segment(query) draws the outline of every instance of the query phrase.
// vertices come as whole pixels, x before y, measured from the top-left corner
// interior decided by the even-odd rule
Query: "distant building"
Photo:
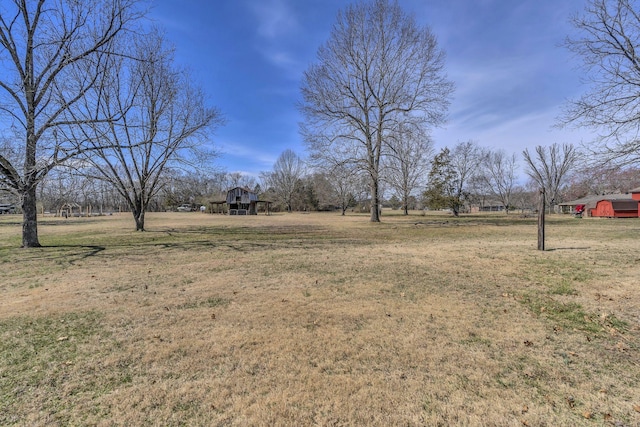
[[[225,209],[229,215],[257,215],[257,207],[258,203],[264,203],[265,207],[266,213],[269,214],[270,201],[261,201],[256,193],[246,188],[240,187],[236,187],[227,191],[226,201],[211,201],[211,213],[225,213]]]
[[[629,218],[638,217],[638,201],[631,199],[604,199],[598,201],[595,207],[590,210],[590,216],[595,217],[622,218]]]
[[[639,205],[640,201],[640,187],[628,191],[630,193],[620,194],[596,195],[589,196],[572,201],[559,204],[563,213],[575,213],[576,206],[584,205],[584,211],[588,216],[595,217],[622,218],[639,217],[640,213]]]

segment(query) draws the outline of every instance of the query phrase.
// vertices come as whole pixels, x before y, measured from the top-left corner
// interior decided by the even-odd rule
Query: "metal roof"
[[[631,194],[623,194],[594,195],[585,196],[585,197],[571,201],[560,203],[559,206],[573,206],[582,204],[587,205],[596,203],[601,200],[632,200]]]

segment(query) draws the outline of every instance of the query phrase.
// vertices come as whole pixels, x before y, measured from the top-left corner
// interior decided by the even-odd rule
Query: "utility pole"
[[[546,205],[545,198],[545,191],[542,187],[539,192],[540,198],[539,196],[538,215],[538,250],[545,251],[545,203]]]

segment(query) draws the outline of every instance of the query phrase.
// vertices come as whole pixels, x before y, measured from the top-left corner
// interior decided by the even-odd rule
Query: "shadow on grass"
[[[294,249],[298,250],[324,248],[333,246],[336,242],[318,241],[299,239],[281,239],[283,240],[263,241],[240,240],[233,242],[227,240],[221,241],[217,241],[195,240],[193,241],[146,243],[137,247],[152,247],[187,251],[188,250],[211,250],[215,249],[220,250],[228,250],[245,253],[263,251],[286,249]],[[350,244],[363,246],[366,243],[359,241],[341,240],[340,245]]]
[[[79,249],[79,252],[77,254],[78,260],[86,259],[97,255],[106,249],[106,247],[97,245],[56,245],[54,246],[44,246],[44,248],[58,248]]]
[[[590,247],[559,247],[557,248],[550,248],[545,250],[548,251],[552,251],[571,250],[588,250],[592,248]]]
[[[4,248],[11,252],[20,254],[20,259],[23,260],[35,261],[44,260],[64,261],[70,264],[96,256],[107,249],[105,246],[93,245],[66,245],[44,245],[38,248]],[[2,252],[0,249],[0,258],[4,258]]]

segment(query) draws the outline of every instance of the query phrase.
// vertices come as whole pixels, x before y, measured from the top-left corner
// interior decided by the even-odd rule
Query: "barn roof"
[[[571,201],[565,202],[558,204],[561,206],[574,206],[582,204],[586,205],[590,204],[594,204],[601,200],[632,200],[631,194],[609,194],[607,195],[592,195],[586,196],[582,198]]]

